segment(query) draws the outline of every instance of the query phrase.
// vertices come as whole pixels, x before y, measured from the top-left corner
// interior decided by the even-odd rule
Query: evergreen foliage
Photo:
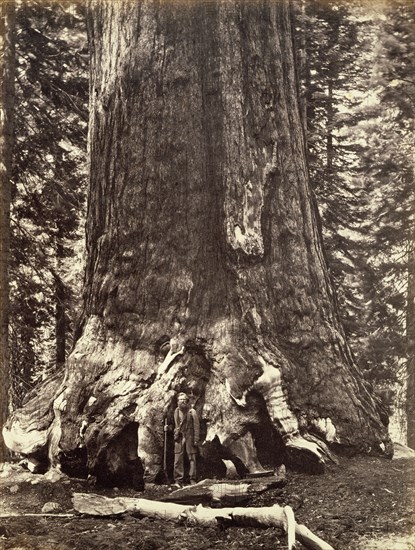
[[[407,352],[405,333],[409,238],[413,221],[413,205],[414,197],[412,160],[413,142],[413,9],[406,3],[393,2],[378,13],[359,2],[325,2],[312,1],[297,5],[297,34],[300,47],[300,67],[311,180],[317,197],[329,265],[337,291],[343,324],[359,366],[378,389],[391,388],[398,379],[402,381],[402,370],[406,364]]]
[[[18,5],[16,24],[16,98],[15,121],[16,142],[14,151],[12,211],[11,215],[12,233],[10,274],[11,294],[10,340],[11,344],[11,365],[15,403],[19,403],[26,390],[40,374],[62,362],[69,346],[74,312],[73,288],[75,283],[79,295],[80,263],[71,261],[76,251],[80,252],[79,241],[82,237],[86,183],[87,85],[87,51],[82,7],[75,5],[47,4],[29,1]]]
[[[414,165],[415,67],[414,51],[415,47],[415,7],[412,3],[394,1],[387,4],[382,25],[376,60],[373,68],[371,85],[378,100],[373,116],[378,124],[378,130],[369,134],[368,141],[373,153],[370,158],[366,155],[366,177],[372,193],[375,218],[373,263],[377,279],[382,282],[383,293],[378,301],[374,301],[374,312],[379,316],[383,310],[387,309],[391,322],[380,330],[378,339],[374,344],[376,348],[389,338],[388,354],[394,353],[399,370],[399,378],[403,383],[398,388],[398,399],[404,404],[406,400],[407,443],[415,449],[415,398],[414,329],[415,325],[414,296],[414,275],[415,271],[414,250],[414,213],[415,206]]]

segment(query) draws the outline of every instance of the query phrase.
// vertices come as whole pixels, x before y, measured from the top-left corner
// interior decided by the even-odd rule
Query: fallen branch
[[[296,536],[295,529],[295,525],[296,525],[294,513],[290,506],[285,506],[283,509],[286,519],[286,524],[287,540],[288,550],[292,550],[295,546],[295,540]]]
[[[185,521],[202,526],[215,526],[219,524],[227,526],[277,527],[289,533],[290,543],[293,547],[296,538],[307,548],[311,550],[334,550],[330,545],[315,535],[304,526],[296,523],[292,509],[288,507],[283,508],[277,504],[270,507],[252,508],[244,508],[240,507],[216,509],[205,507],[201,505],[185,505],[168,502],[161,502],[144,499],[122,497],[110,498],[95,494],[79,493],[74,493],[72,501],[75,510],[83,514],[103,516],[131,513],[179,522]],[[293,523],[295,534],[291,533]]]
[[[272,475],[265,477],[248,478],[236,481],[219,481],[211,479],[206,479],[196,484],[179,489],[160,499],[161,501],[172,502],[183,504],[196,504],[211,505],[218,504],[226,506],[242,505],[257,495],[267,490],[283,487],[286,483],[285,472],[280,472],[276,475]]]

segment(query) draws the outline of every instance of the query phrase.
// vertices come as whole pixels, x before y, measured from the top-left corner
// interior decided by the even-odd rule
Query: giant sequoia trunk
[[[62,462],[85,453],[89,469],[99,477],[116,480],[136,468],[137,451],[150,475],[157,475],[163,464],[163,417],[171,417],[178,391],[192,393],[203,424],[205,474],[220,473],[220,458],[233,460],[239,473],[287,461],[295,463],[303,451],[322,460],[325,447],[313,435],[350,449],[377,452],[388,439],[373,400],[354,365],[338,320],[336,306],[324,258],[307,173],[302,129],[300,121],[289,10],[285,2],[168,2],[92,1],[89,18],[92,69],[90,131],[90,189],[87,231],[87,261],[83,322],[61,386],[54,395],[52,424],[39,432],[39,446],[48,446],[50,460]],[[24,409],[13,416],[5,433],[10,445],[31,455],[36,449],[23,444],[30,426]]]

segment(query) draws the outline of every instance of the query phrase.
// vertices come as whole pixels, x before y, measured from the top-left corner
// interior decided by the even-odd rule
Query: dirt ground
[[[118,517],[89,517],[76,514],[72,507],[71,498],[72,492],[93,492],[110,496],[124,496],[156,499],[169,491],[168,486],[148,486],[144,492],[138,493],[128,489],[101,489],[88,485],[85,480],[56,479],[53,472],[44,476],[31,474],[17,465],[5,464],[0,475],[0,550],[108,550],[121,549],[148,550],[202,550],[215,549],[268,550],[287,547],[286,537],[278,529],[232,528],[227,529],[194,527],[146,518],[142,519],[129,515]],[[403,458],[392,461],[373,457],[355,457],[341,460],[339,465],[331,468],[323,475],[311,475],[287,472],[287,485],[282,489],[270,490],[254,498],[249,506],[258,506],[275,504],[290,505],[294,509],[297,522],[304,524],[337,550],[404,550],[415,549],[414,505],[415,495],[415,458]],[[22,514],[41,514],[45,503],[55,503],[53,514],[72,514],[67,517],[39,516]]]

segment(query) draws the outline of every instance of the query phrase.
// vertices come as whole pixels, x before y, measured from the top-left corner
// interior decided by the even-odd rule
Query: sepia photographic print
[[[1,0],[0,37],[0,329],[0,550],[249,550],[409,550],[415,548],[414,520],[415,450],[415,276],[414,217],[415,7],[410,0]]]

